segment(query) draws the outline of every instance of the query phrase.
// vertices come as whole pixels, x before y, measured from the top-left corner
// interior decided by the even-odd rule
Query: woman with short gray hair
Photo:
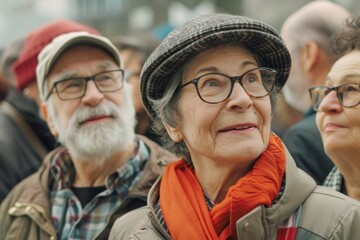
[[[142,99],[148,112],[157,124],[156,129],[171,146],[174,152],[182,156],[178,161],[168,165],[163,174],[154,185],[149,193],[147,207],[133,211],[117,220],[111,232],[110,239],[288,239],[356,239],[360,237],[360,205],[346,196],[331,190],[318,187],[312,178],[297,168],[282,142],[270,129],[272,112],[276,105],[275,99],[287,80],[291,64],[290,55],[283,41],[273,28],[261,22],[247,17],[222,14],[207,14],[195,18],[174,30],[158,47],[147,60],[142,71],[141,87]]]

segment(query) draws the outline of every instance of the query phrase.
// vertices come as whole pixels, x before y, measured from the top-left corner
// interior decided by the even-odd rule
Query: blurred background
[[[303,0],[185,0],[76,0],[1,0],[0,6],[0,49],[19,37],[24,36],[35,28],[55,19],[63,18],[70,19],[86,24],[95,28],[108,37],[124,34],[137,36],[146,35],[151,35],[155,38],[160,40],[165,37],[172,28],[196,15],[211,12],[220,12],[244,15],[256,18],[265,21],[279,30],[284,19],[293,11],[311,1]],[[359,15],[360,11],[360,0],[337,0],[336,2],[344,6],[348,9],[355,15]]]

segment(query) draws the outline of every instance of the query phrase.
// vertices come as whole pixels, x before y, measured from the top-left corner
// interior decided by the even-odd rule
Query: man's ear
[[[167,124],[168,123],[163,123],[167,132],[171,138],[174,142],[179,142],[183,140],[183,136],[181,131],[176,127],[172,127]]]
[[[331,64],[329,64],[329,60],[327,55],[325,51],[315,42],[312,41],[305,44],[305,45],[302,49],[302,63],[303,69],[308,78],[311,82],[311,86],[313,86],[318,85],[323,83],[328,72],[331,66]]]
[[[47,107],[45,103],[41,103],[41,110],[43,117],[46,121],[49,128],[51,132],[54,136],[58,136],[58,133],[55,127],[54,122],[52,118],[48,112],[48,111]]]
[[[318,63],[320,55],[320,50],[321,52],[320,46],[315,42],[311,41],[311,42],[306,43],[302,49],[302,55],[301,53],[303,66],[305,72],[312,72]]]

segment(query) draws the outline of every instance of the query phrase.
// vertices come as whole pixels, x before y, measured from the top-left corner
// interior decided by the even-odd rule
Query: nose
[[[104,94],[101,92],[99,90],[95,84],[94,81],[88,81],[87,84],[85,91],[85,94],[82,99],[82,102],[88,105],[95,106],[101,102],[104,97]]]
[[[319,111],[336,113],[339,112],[341,112],[343,108],[339,101],[338,97],[337,96],[336,91],[332,91],[326,95],[323,99],[319,106]]]
[[[250,108],[253,104],[253,102],[249,95],[246,92],[239,82],[238,81],[234,83],[233,89],[228,101],[227,106],[228,109],[234,110],[243,111]]]

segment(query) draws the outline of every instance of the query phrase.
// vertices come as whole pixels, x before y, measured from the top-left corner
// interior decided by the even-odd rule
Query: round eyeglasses
[[[202,101],[210,104],[214,104],[222,102],[229,98],[232,92],[235,82],[238,81],[245,91],[250,97],[259,98],[265,97],[270,94],[274,87],[276,71],[272,69],[263,67],[259,67],[257,68],[251,69],[239,76],[228,76],[224,74],[220,73],[207,73],[184,84],[179,86],[179,88],[185,87],[191,84],[194,84],[198,95]]]
[[[74,78],[76,77],[64,79],[55,82],[50,90],[48,94],[45,98],[47,101],[55,89],[59,99],[64,100],[70,100],[80,98],[84,96],[86,92],[87,86],[87,81],[94,81],[95,85],[99,91],[103,93],[106,92],[113,92],[118,90],[123,87],[124,79],[124,70],[121,69],[113,70],[104,71],[88,77]]]
[[[343,107],[348,107],[348,108],[356,106],[360,104],[360,83],[346,83],[334,87],[320,86],[313,87],[309,89],[309,90],[311,101],[312,106],[315,111],[319,111],[319,107],[323,100],[331,91],[335,91],[339,102]]]

